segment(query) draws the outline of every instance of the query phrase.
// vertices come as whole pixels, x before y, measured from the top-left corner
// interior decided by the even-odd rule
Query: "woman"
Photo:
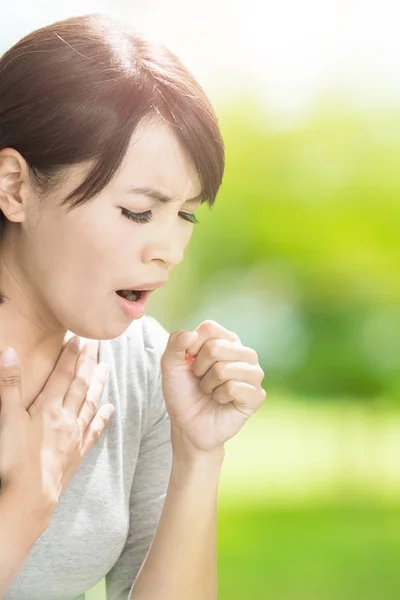
[[[235,434],[266,397],[261,385],[264,376],[254,350],[243,346],[237,336],[213,321],[204,321],[192,332],[178,330],[170,335],[155,319],[144,315],[147,296],[165,283],[172,268],[181,261],[196,221],[194,211],[203,201],[212,206],[222,179],[224,154],[216,117],[202,89],[173,54],[129,32],[112,19],[101,15],[74,17],[35,31],[18,42],[0,60],[0,205],[2,224],[0,247],[0,349],[0,408],[0,595],[3,600],[50,600],[78,598],[105,576],[108,600],[207,600],[216,598],[216,501],[225,442]]]

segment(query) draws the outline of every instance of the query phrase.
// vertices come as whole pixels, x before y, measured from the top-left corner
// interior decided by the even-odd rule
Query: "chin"
[[[58,322],[63,324],[64,329],[82,338],[98,340],[109,340],[117,338],[123,334],[136,319],[127,318],[115,303],[110,305],[109,301],[103,302],[99,302],[98,297],[87,297],[77,299],[78,301],[67,305],[59,303],[58,308],[58,315],[56,314]]]
[[[105,340],[115,339],[122,335],[128,328],[133,321],[130,322],[125,320],[117,319],[111,319],[111,316],[109,320],[105,319],[101,321],[90,323],[74,322],[69,324],[67,329],[72,333],[86,339]]]

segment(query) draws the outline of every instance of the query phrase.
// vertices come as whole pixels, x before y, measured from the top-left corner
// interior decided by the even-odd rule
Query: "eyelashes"
[[[152,211],[147,211],[143,213],[134,213],[126,209],[121,208],[123,215],[130,220],[139,223],[146,223],[151,221],[153,217]],[[193,224],[198,224],[199,222],[195,215],[187,213],[180,212],[179,215],[181,218]]]

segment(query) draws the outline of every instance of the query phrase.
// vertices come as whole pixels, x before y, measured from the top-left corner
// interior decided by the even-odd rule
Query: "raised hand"
[[[80,352],[78,339],[75,335],[65,346],[44,388],[27,410],[22,403],[21,382],[21,372],[16,352],[12,349],[4,350],[0,357],[0,393],[1,401],[0,424],[0,475],[3,489],[8,486],[21,488],[38,502],[42,502],[44,509],[55,508],[60,497],[83,459],[105,428],[114,409],[113,404],[104,404],[99,410],[97,404],[108,376],[108,365],[97,363],[98,341],[89,342]]]
[[[237,335],[212,320],[202,322],[193,332],[180,330],[172,333],[169,338],[167,346],[161,360],[163,394],[173,429],[177,430],[196,450],[209,451],[221,446],[238,432],[251,415],[260,408],[267,394],[261,386],[265,374],[259,365],[257,353],[252,349],[242,345]]]

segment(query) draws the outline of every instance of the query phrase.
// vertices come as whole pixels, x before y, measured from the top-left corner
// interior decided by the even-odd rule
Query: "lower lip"
[[[139,319],[144,315],[146,306],[146,302],[152,291],[147,291],[142,293],[140,299],[136,301],[130,301],[122,297],[115,292],[119,304],[122,311],[128,318],[133,319]]]

